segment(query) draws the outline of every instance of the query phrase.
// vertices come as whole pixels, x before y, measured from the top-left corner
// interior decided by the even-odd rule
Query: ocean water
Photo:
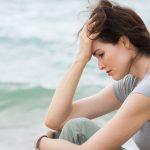
[[[0,77],[0,149],[7,150],[28,150],[33,148],[35,137],[43,133],[47,130],[43,123],[44,118],[54,92],[64,74],[72,64],[77,52],[78,43],[76,36],[78,31],[81,27],[89,14],[81,11],[87,11],[86,7],[88,6],[88,1],[76,0],[17,0],[0,0]],[[93,58],[87,65],[82,76],[74,97],[74,100],[91,95],[99,91],[108,84],[113,81],[106,76],[105,72],[99,72],[96,60]],[[149,27],[150,23],[150,7],[149,9],[150,2],[147,0],[140,1],[118,0],[120,4],[126,5],[136,10],[143,19],[147,26]],[[104,125],[114,114],[112,113],[102,117],[97,120],[99,124]]]

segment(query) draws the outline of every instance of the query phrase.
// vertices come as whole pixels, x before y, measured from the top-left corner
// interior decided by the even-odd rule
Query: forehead
[[[94,53],[96,49],[104,49],[104,48],[106,44],[107,43],[100,42],[102,41],[94,40],[92,43],[92,52]]]
[[[95,50],[100,49],[98,50],[108,51],[106,50],[111,49],[115,47],[112,43],[105,43],[101,41],[95,40],[94,40],[92,44],[92,51],[94,54]]]

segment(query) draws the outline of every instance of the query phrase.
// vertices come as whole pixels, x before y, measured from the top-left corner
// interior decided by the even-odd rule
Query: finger
[[[48,138],[53,138],[54,132],[52,132],[51,130],[46,133],[46,134]]]
[[[87,34],[90,39],[95,39],[98,35],[100,33],[91,33],[94,31],[92,31],[95,25],[95,22],[93,22],[93,23],[89,25],[87,30]]]
[[[95,22],[96,18],[96,13],[93,17],[87,20],[87,24],[93,24],[91,23]]]
[[[91,17],[91,19],[87,21],[86,22],[84,25],[82,30],[81,31],[80,36],[83,37],[87,37],[91,39],[93,39],[99,34],[95,33],[97,34],[91,34],[90,32],[95,25],[95,21],[94,23]]]
[[[95,39],[99,34],[100,33],[95,33],[93,34],[92,34],[88,37],[91,39]]]

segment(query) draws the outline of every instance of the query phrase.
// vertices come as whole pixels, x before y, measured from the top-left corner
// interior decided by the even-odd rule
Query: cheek
[[[121,66],[123,65],[123,66],[128,64],[129,60],[130,60],[129,57],[128,57],[125,55],[121,55],[116,58],[117,63]]]
[[[117,57],[116,58],[114,61],[115,63],[116,68],[118,72],[118,74],[119,72],[122,77],[128,74],[129,73],[132,62],[131,56],[127,54],[122,54]]]
[[[115,63],[116,59],[116,55],[115,54],[110,52],[111,53],[107,53],[106,52],[104,61],[106,65],[106,66],[111,67],[112,67],[116,64],[118,63]]]

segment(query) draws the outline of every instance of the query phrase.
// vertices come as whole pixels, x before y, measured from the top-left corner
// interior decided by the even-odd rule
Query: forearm
[[[63,123],[70,113],[72,109],[72,103],[73,97],[79,81],[84,68],[87,62],[87,60],[81,59],[77,59],[73,64],[64,77],[57,88],[55,92],[48,110],[48,112],[46,116],[45,122],[47,126],[53,129],[58,130],[61,123]]]
[[[65,140],[61,139],[54,139],[46,138],[42,138],[41,142],[40,143],[40,150],[63,150],[61,149],[66,150],[84,150],[82,147],[82,145],[77,145]]]

